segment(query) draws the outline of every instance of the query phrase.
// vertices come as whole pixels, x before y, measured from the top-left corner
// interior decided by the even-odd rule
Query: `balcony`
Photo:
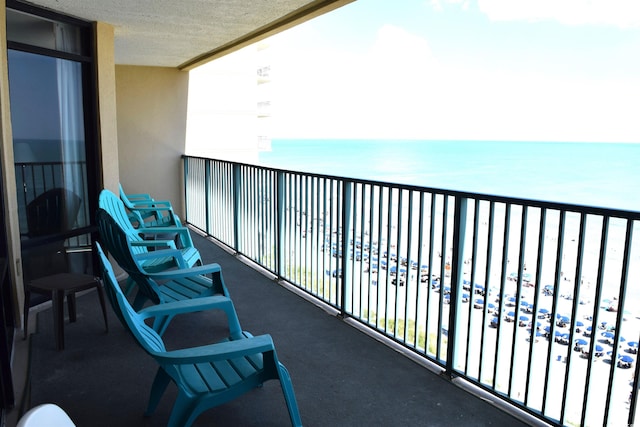
[[[625,425],[635,421],[638,369],[635,358],[640,332],[635,311],[640,250],[636,237],[640,223],[639,213],[464,193],[277,170],[208,159],[184,157],[186,221],[206,237],[194,236],[205,260],[220,263],[244,328],[254,333],[271,333],[281,358],[291,371],[304,422],[308,425],[451,425],[514,425],[518,423],[560,425]],[[139,425],[153,368],[113,319],[111,333],[102,335],[98,316],[94,327],[79,322],[67,331],[70,350],[55,352],[45,326],[33,339],[33,402],[54,400],[70,412],[80,426],[105,419],[105,425]],[[264,425],[264,413],[278,426],[288,422],[278,389],[268,388],[205,415],[198,422],[222,425]],[[150,422],[165,419],[171,406],[169,400]],[[108,370],[94,379],[75,373]],[[104,403],[104,388],[118,391]],[[65,372],[47,370],[47,366],[65,366]]]

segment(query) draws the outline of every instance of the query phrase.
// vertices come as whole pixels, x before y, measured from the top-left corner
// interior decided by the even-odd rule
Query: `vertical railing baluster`
[[[479,199],[475,199],[473,213],[473,221],[472,244],[470,258],[469,256],[471,269],[469,280],[469,298],[468,319],[466,327],[466,344],[465,367],[464,371],[465,375],[469,375],[469,371],[471,363],[471,341],[473,337],[471,333],[472,323],[472,312],[475,302],[474,295],[476,271],[476,256],[478,249],[479,216],[479,209],[480,203]]]
[[[446,375],[453,378],[453,372],[458,364],[458,359],[460,352],[458,352],[459,341],[458,326],[462,320],[459,314],[462,302],[459,296],[462,293],[463,279],[464,251],[465,247],[467,215],[467,198],[456,196],[454,200],[454,214],[453,237],[451,268],[451,276],[449,318],[447,352]]]
[[[211,198],[211,187],[210,189],[211,181],[211,161],[204,161],[205,169],[205,175],[204,179],[205,193],[205,223],[206,231],[208,234],[212,231],[210,226],[212,217],[211,212],[212,201]]]
[[[397,218],[396,248],[396,285],[394,291],[394,297],[395,301],[394,308],[394,331],[393,333],[394,337],[398,337],[399,321],[398,323],[399,300],[399,291],[401,280],[401,271],[402,245],[402,226],[404,222],[402,204],[403,206],[403,190],[397,188],[398,196],[398,205],[396,213]]]
[[[352,285],[352,280],[353,270],[349,261],[349,254],[352,238],[352,229],[353,199],[352,201],[353,182],[345,179],[342,183],[342,221],[342,256],[341,260],[342,278],[338,277],[336,282],[340,284],[341,294],[341,298],[339,308],[341,316],[346,316],[347,310],[351,303],[350,296],[350,289]]]
[[[285,218],[284,205],[284,172],[280,171],[276,173],[276,230],[276,246],[275,250],[277,271],[276,272],[279,277],[284,277],[284,261],[285,255],[283,250],[284,234],[284,222]]]

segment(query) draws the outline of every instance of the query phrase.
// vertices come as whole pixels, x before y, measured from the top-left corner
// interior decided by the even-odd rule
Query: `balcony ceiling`
[[[86,20],[104,22],[113,26],[115,34],[115,60],[117,64],[126,65],[161,66],[189,69],[332,10],[354,0],[147,0],[36,0],[31,3]]]

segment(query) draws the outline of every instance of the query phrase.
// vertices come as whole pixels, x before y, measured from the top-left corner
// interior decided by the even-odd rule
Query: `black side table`
[[[76,302],[75,293],[81,291],[96,288],[98,294],[107,332],[108,328],[104,291],[101,283],[99,279],[91,275],[70,273],[61,273],[39,278],[31,281],[25,286],[24,333],[25,339],[27,334],[28,317],[29,309],[29,301],[31,292],[42,294],[50,296],[52,300],[53,324],[56,342],[56,346],[58,350],[64,349],[64,300],[66,295],[70,322],[76,322]]]

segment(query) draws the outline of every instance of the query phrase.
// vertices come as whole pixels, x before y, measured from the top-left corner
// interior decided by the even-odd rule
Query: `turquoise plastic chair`
[[[254,336],[242,331],[232,301],[227,298],[214,296],[197,300],[179,301],[150,307],[138,312],[134,311],[117,283],[110,263],[98,242],[96,246],[101,262],[105,290],[116,314],[124,326],[133,336],[138,344],[160,365],[153,383],[145,416],[152,416],[169,383],[173,382],[179,391],[168,422],[169,427],[188,427],[206,410],[230,401],[270,380],[279,380],[284,395],[292,426],[302,426],[301,419],[290,376],[284,365],[279,362],[272,339],[269,335]],[[144,320],[158,316],[170,316],[212,309],[223,310],[227,316],[230,334],[229,339],[219,343],[196,347],[167,351],[161,336],[146,324]]]
[[[144,254],[134,254],[132,244],[127,235],[109,213],[99,208],[97,215],[97,220],[100,236],[100,242],[116,261],[129,276],[130,284],[137,285],[137,291],[133,303],[133,308],[140,311],[149,300],[155,304],[164,304],[170,302],[194,299],[216,295],[220,295],[229,298],[229,292],[224,282],[220,266],[214,263],[190,268],[182,259],[180,251],[175,249],[165,249],[152,251]],[[170,269],[151,273],[144,268],[144,261],[157,258],[164,260],[173,259],[178,268]],[[162,335],[170,319],[159,316],[153,327]],[[127,285],[127,293],[133,288]]]
[[[194,246],[188,227],[155,227],[151,228],[141,227],[135,228],[129,219],[123,203],[116,195],[107,189],[102,189],[99,198],[99,207],[107,212],[125,232],[131,241],[134,254],[138,255],[148,253],[150,248],[167,248],[175,249],[179,246],[184,262],[189,267],[202,264],[200,253]],[[159,258],[151,258],[142,263],[146,271],[160,271],[172,266]]]
[[[121,184],[119,184],[119,192],[120,198],[129,214],[129,219],[136,228],[141,227],[151,227],[182,226],[178,215],[176,215],[170,202],[165,200],[156,200],[146,193],[128,194],[125,192]]]

